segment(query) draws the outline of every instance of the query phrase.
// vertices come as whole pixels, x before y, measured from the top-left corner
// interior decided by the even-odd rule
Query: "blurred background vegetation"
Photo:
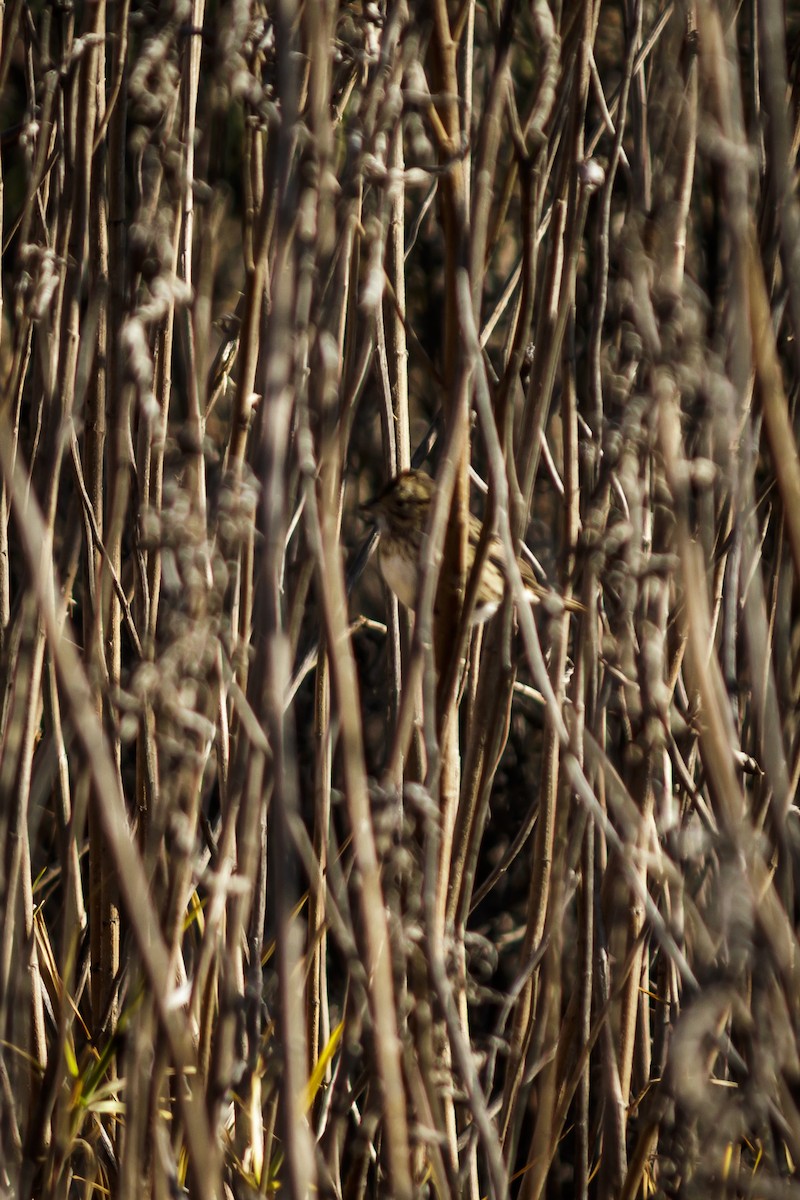
[[[0,242],[0,1197],[329,1197],[602,1198],[800,1195],[799,732],[800,463],[797,450],[800,313],[798,9],[791,0],[529,0],[7,0],[0,11]],[[423,558],[430,587],[414,621],[382,586],[358,506],[412,460],[437,476],[437,500]],[[504,610],[478,631],[462,619],[464,522],[470,509],[531,548],[550,587],[582,601],[584,612]]]

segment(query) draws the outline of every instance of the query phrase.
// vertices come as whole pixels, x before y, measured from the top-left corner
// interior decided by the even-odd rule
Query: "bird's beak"
[[[364,522],[377,528],[382,529],[381,511],[377,504],[378,498],[374,497],[358,505],[358,511],[361,518]]]

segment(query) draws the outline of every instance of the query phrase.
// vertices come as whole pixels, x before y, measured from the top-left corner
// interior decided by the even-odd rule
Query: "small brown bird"
[[[413,610],[418,592],[419,567],[429,515],[436,488],[434,480],[422,470],[407,470],[397,476],[372,500],[361,506],[366,519],[373,521],[379,529],[378,560],[384,580],[403,605]],[[492,536],[480,581],[473,618],[474,623],[485,621],[497,611],[506,591],[505,554],[501,539]],[[574,599],[563,599],[538,581],[528,563],[520,557],[518,563],[526,593],[531,603],[549,601],[555,608],[562,607],[573,612],[585,611],[584,606]],[[467,551],[467,571],[472,570],[482,530],[482,521],[470,514]]]
[[[227,387],[230,373],[235,363],[239,350],[241,326],[240,318],[234,313],[227,313],[216,323],[223,336],[211,367],[208,373],[206,419],[210,414],[213,408]]]

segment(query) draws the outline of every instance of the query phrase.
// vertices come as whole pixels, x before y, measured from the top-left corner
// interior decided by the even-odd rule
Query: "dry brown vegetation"
[[[0,358],[0,1197],[15,1197],[369,1197],[780,1197],[800,1195],[800,960],[798,887],[800,478],[795,411],[800,373],[797,15],[774,0],[575,0],[138,0],[7,0],[1,11],[2,352]],[[415,623],[363,563],[372,542],[356,508],[415,454],[439,480]],[[536,552],[555,591],[581,599],[584,613],[511,605],[476,633],[461,619],[465,517],[470,508]],[[234,308],[242,324],[231,380],[208,383],[223,313]]]

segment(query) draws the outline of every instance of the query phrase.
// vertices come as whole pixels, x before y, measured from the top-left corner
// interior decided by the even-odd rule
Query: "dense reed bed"
[[[796,1196],[800,1156],[799,733],[800,470],[796,406],[800,376],[798,13],[776,2],[469,0],[74,0],[7,0],[0,13],[0,183],[3,192],[0,374],[0,1195],[20,1200],[253,1196],[573,1198]],[[359,506],[412,460],[437,478],[415,619],[383,587]],[[482,627],[464,618],[466,517],[472,510],[509,545],[527,543],[550,590],[584,607],[513,605],[521,580],[511,570],[505,607]]]

